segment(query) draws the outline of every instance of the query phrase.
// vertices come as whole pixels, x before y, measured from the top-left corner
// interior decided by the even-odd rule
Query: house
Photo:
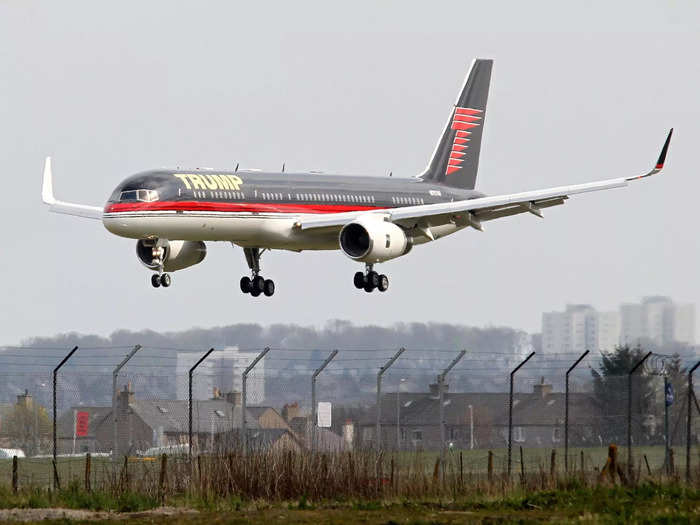
[[[308,449],[312,448],[313,434],[314,430],[311,415],[303,415],[298,401],[293,403],[285,405],[282,410],[282,416],[301,444]],[[322,451],[333,452],[351,450],[352,446],[352,435],[348,441],[346,436],[340,436],[328,428],[316,427],[316,450]]]
[[[494,448],[507,446],[508,438],[508,413],[509,395],[505,393],[449,393],[449,386],[445,384],[443,396],[445,425],[445,442],[457,448]],[[432,384],[428,393],[395,393],[383,395],[380,401],[381,434],[382,446],[386,448],[409,450],[416,449],[439,449],[442,444],[440,422],[440,398],[437,384]],[[552,392],[552,386],[542,381],[534,385],[532,392],[513,394],[513,442],[524,447],[551,447],[563,443],[564,423],[564,394]],[[571,393],[570,401],[569,443],[575,446],[598,445],[593,432],[593,424],[598,412],[592,394]],[[376,405],[359,423],[358,445],[366,447],[376,447]]]
[[[117,396],[117,454],[134,454],[152,447],[189,444],[189,406],[187,400],[137,399],[129,387],[125,387]],[[228,450],[239,445],[242,422],[242,408],[239,394],[232,393],[207,400],[197,400],[192,403],[193,451],[210,451]],[[57,447],[59,453],[86,452],[111,452],[114,445],[114,423],[112,407],[89,407],[75,406],[60,416],[57,423]],[[246,425],[250,446],[261,446],[287,449],[301,446],[282,417],[272,407],[251,407],[246,410]]]
[[[286,420],[273,407],[259,406],[247,407],[247,411],[255,420],[261,428],[268,429],[278,429],[291,430]]]

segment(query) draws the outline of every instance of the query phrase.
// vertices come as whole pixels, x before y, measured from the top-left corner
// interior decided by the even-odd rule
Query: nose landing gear
[[[244,252],[247,262],[252,273],[252,278],[245,276],[240,279],[240,288],[243,293],[252,295],[253,297],[257,297],[263,294],[267,297],[273,296],[275,289],[275,284],[273,280],[269,279],[265,279],[260,274],[260,258],[262,253],[260,249],[256,248],[244,248]]]
[[[170,275],[166,273],[160,274],[153,274],[151,277],[151,283],[154,288],[162,287],[166,288],[170,286],[172,281]]]
[[[353,280],[354,284],[357,289],[363,289],[368,293],[372,292],[375,288],[382,292],[388,291],[389,285],[389,280],[387,276],[383,274],[379,274],[372,269],[373,265],[367,263],[365,272],[356,272]]]
[[[162,246],[154,245],[152,251],[152,257],[153,255],[152,263],[158,267],[158,273],[151,275],[151,283],[154,288],[162,287],[166,288],[170,286],[172,281],[170,275],[163,272],[163,267],[165,255],[165,250]]]

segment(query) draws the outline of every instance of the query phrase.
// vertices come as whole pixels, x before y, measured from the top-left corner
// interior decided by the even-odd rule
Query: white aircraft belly
[[[333,233],[320,234],[296,229],[293,225],[299,220],[299,216],[283,217],[251,215],[234,217],[224,217],[217,215],[178,213],[164,214],[133,214],[123,213],[104,215],[103,220],[104,227],[113,234],[132,239],[157,238],[172,240],[228,241],[244,246],[297,250],[330,250],[339,248],[337,234]]]

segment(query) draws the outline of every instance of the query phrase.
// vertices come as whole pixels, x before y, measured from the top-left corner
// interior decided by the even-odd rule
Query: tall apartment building
[[[568,304],[564,312],[548,312],[542,314],[542,350],[546,353],[574,352],[581,353],[587,350],[612,350],[618,343],[620,336],[620,315],[616,312],[598,312],[589,305],[574,305]]]
[[[197,368],[193,377],[193,399],[200,400],[212,399],[215,388],[222,393],[242,392],[242,374],[259,353],[241,352],[235,346],[219,351],[215,351]],[[176,391],[177,399],[188,399],[188,371],[202,355],[201,353],[185,352],[178,352],[177,357],[176,373],[177,377]],[[261,405],[265,399],[265,373],[264,359],[259,362],[248,376],[247,383],[247,404],[252,405]]]
[[[635,345],[644,340],[650,340],[660,346],[674,342],[694,344],[696,311],[694,304],[684,304],[674,303],[670,298],[661,296],[643,297],[642,302],[637,304],[622,304],[620,308],[621,320],[621,333],[620,340],[621,344]]]
[[[599,312],[589,305],[567,305],[564,312],[550,312],[542,314],[542,352],[582,352],[586,350],[599,351],[609,351],[619,344],[635,345],[650,340],[660,346],[676,342],[694,345],[696,311],[693,304],[677,304],[667,297],[653,296],[643,298],[640,304],[621,304],[618,312]]]

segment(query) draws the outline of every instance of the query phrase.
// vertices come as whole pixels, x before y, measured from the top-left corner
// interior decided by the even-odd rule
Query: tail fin
[[[472,63],[464,84],[440,139],[425,171],[420,177],[423,180],[459,188],[474,189],[476,181],[481,143],[486,113],[486,107],[493,60],[475,59]]]

